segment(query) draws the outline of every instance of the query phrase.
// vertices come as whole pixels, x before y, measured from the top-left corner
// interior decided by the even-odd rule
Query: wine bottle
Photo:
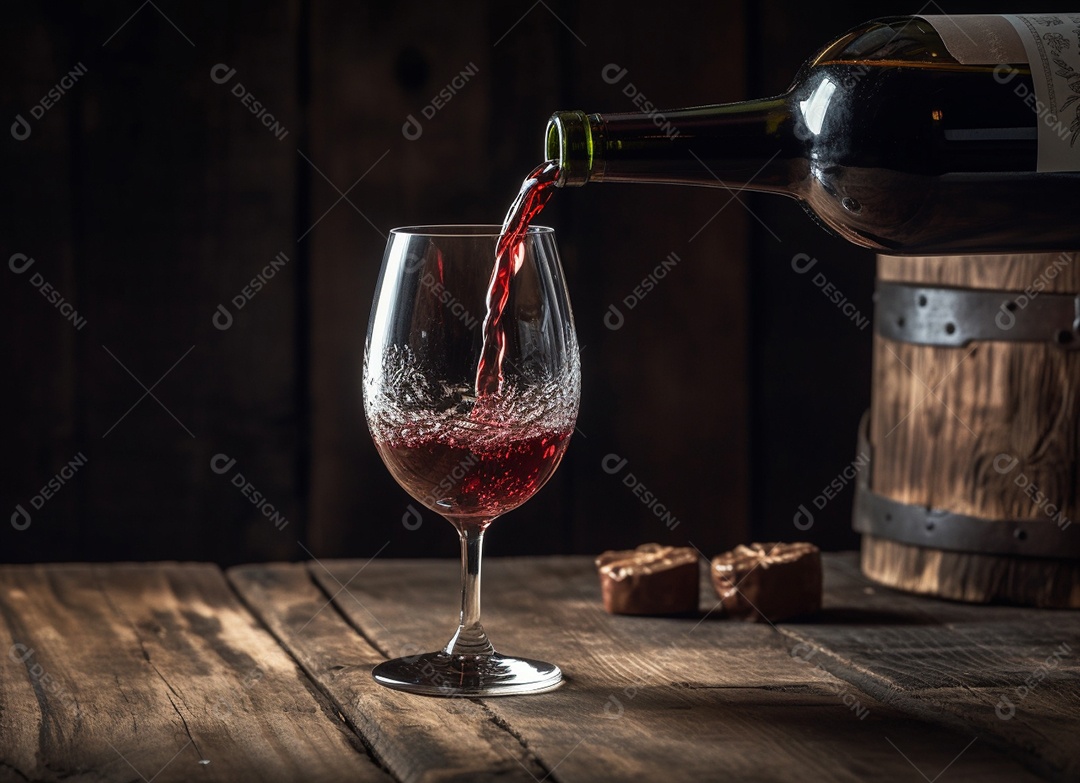
[[[777,193],[796,198],[815,220],[854,243],[898,255],[1080,250],[1080,13],[1024,16],[928,16],[887,18],[866,23],[831,42],[805,64],[787,93],[772,98],[654,113],[585,114],[579,111],[557,112],[547,124],[546,154],[560,166],[559,186],[579,186],[589,182],[669,183]]]

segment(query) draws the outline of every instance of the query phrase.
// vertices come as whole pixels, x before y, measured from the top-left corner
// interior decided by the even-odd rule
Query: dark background
[[[379,462],[363,421],[358,381],[366,323],[388,228],[418,223],[499,221],[524,174],[540,160],[545,119],[555,110],[632,111],[628,82],[662,108],[732,101],[780,92],[815,49],[863,19],[889,14],[1040,11],[992,2],[915,6],[875,3],[657,3],[635,7],[615,2],[346,3],[287,0],[222,4],[135,1],[68,8],[42,2],[8,7],[0,41],[4,129],[20,114],[31,123],[29,139],[2,134],[3,204],[4,461],[0,510],[31,515],[0,524],[0,560],[249,560],[456,554],[453,530],[429,511],[418,529],[401,521],[410,501]],[[857,420],[869,401],[871,329],[854,324],[790,263],[801,252],[867,317],[872,312],[873,254],[824,233],[790,200],[709,189],[601,184],[558,193],[541,222],[556,227],[583,348],[581,432],[549,487],[494,528],[489,553],[587,553],[654,540],[696,546],[709,556],[748,540],[809,539],[831,550],[858,546],[850,527],[851,487],[819,510],[809,531],[796,530],[792,518],[854,459]],[[672,251],[682,260],[615,331],[602,318]],[[680,522],[669,531],[623,483],[631,472]],[[240,311],[229,303],[280,252],[290,260]],[[34,288],[36,273],[87,319],[78,330]],[[30,112],[64,75],[81,65],[87,72],[39,119]],[[239,473],[289,521],[275,527],[232,482]],[[288,132],[279,139],[232,92],[239,82]],[[469,68],[476,72],[430,120],[421,112],[455,76]],[[71,461],[86,462],[38,509],[32,499]],[[409,141],[401,130],[410,113],[423,124],[420,137]],[[609,62],[628,70],[617,86],[600,78]],[[608,453],[628,460],[614,477],[600,468]],[[35,260],[21,275],[6,262],[17,252]],[[217,63],[236,71],[225,85],[209,77]],[[212,321],[222,303],[234,317],[227,330]],[[221,475],[210,468],[218,453],[236,461]]]

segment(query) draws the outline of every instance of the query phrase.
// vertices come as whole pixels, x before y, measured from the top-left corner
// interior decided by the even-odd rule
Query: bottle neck
[[[787,95],[775,98],[670,111],[663,114],[628,113],[587,115],[578,111],[555,113],[547,125],[546,150],[548,159],[558,161],[561,169],[559,186],[579,186],[589,182],[661,183],[720,187],[775,192],[791,192],[793,164],[806,156],[792,129],[792,120]]]

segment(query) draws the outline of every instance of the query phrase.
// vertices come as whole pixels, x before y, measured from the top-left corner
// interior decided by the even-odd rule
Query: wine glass
[[[561,684],[562,672],[553,664],[496,653],[480,621],[480,581],[483,534],[494,519],[527,501],[555,473],[575,426],[580,396],[580,362],[571,310],[552,228],[532,226],[510,251],[508,275],[494,274],[498,225],[444,225],[401,228],[390,231],[369,325],[364,358],[363,391],[366,419],[377,449],[394,478],[417,501],[446,518],[459,532],[462,561],[461,613],[458,629],[442,651],[386,661],[373,669],[375,680],[389,687],[424,695],[483,696],[547,691]]]

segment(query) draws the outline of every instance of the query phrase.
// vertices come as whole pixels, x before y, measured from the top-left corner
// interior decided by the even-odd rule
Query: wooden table
[[[369,669],[385,657],[436,648],[449,636],[456,613],[458,565],[447,561],[342,561],[242,566],[224,571],[206,564],[0,566],[0,781],[524,781],[936,781],[1080,779],[1080,617],[1078,613],[960,605],[908,596],[870,585],[859,573],[853,555],[827,556],[825,612],[813,622],[770,625],[721,620],[704,590],[702,618],[680,619],[611,617],[602,611],[594,569],[587,557],[492,560],[485,564],[485,620],[497,647],[558,662],[570,681],[551,694],[478,700],[423,698],[375,685]]]

